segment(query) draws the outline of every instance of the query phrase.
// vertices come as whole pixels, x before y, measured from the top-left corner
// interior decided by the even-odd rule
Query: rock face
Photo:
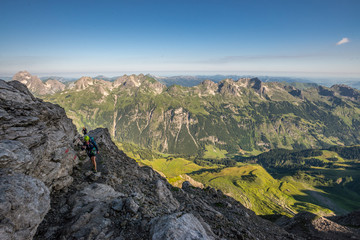
[[[32,95],[24,85],[17,81],[7,82],[0,80],[0,162],[1,172],[0,179],[1,218],[0,229],[0,239],[32,239],[38,226],[50,208],[50,190],[55,189],[61,189],[71,184],[72,180],[71,173],[78,159],[72,146],[77,133],[75,127],[67,117],[63,109],[53,104],[43,102]]]
[[[7,82],[0,80],[0,124],[2,127],[0,130],[0,139],[9,141],[2,142],[0,146],[6,146],[7,151],[2,153],[1,162],[11,158],[13,159],[18,158],[16,163],[11,166],[9,165],[5,166],[19,172],[25,173],[42,181],[51,189],[53,188],[60,189],[71,182],[71,174],[73,166],[77,163],[78,159],[75,152],[72,147],[77,135],[76,128],[67,117],[64,110],[58,106],[48,103],[42,101],[33,97],[26,87],[17,81]],[[31,152],[31,155],[27,152]]]
[[[359,101],[360,99],[360,91],[352,88],[346,85],[342,85],[343,84],[339,85],[335,85],[330,88],[332,89],[339,93],[339,95],[351,98],[352,99],[355,101]]]
[[[18,141],[10,140],[2,140],[0,143],[0,168],[5,172],[10,173],[15,172],[28,174],[33,167],[32,164],[34,162],[32,158],[31,153],[25,145]]]

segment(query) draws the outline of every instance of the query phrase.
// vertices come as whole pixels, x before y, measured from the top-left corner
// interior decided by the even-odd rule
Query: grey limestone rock
[[[156,220],[152,223],[151,230],[150,234],[151,234],[153,240],[163,240],[167,239],[176,240],[182,240],[191,239],[196,240],[215,239],[212,237],[213,233],[208,234],[207,232],[201,223],[193,214],[189,213],[184,214],[180,212],[181,213],[176,213],[169,215],[164,216]]]
[[[122,199],[118,198],[119,199],[114,199],[111,204],[111,208],[116,211],[121,211],[124,205],[124,201]]]
[[[50,193],[47,187],[40,181],[27,175],[19,174],[8,176],[4,176],[0,178],[0,239],[6,239],[23,240],[32,239],[36,232],[37,228],[50,208]]]
[[[121,193],[117,192],[111,187],[104,184],[95,183],[86,187],[81,191],[77,193],[69,200],[71,208],[71,215],[72,217],[70,222],[64,229],[62,235],[67,239],[79,239],[83,238],[88,239],[111,239],[109,234],[111,230],[112,221],[108,219],[110,207],[114,206],[114,202],[119,198],[125,196]],[[118,207],[116,203],[115,207]]]
[[[192,187],[191,183],[188,181],[184,181],[182,184],[182,189],[186,189]]]
[[[124,196],[122,193],[116,192],[113,188],[108,185],[96,183],[92,184],[93,185],[88,186],[71,198],[70,203],[73,206],[72,211],[72,215],[76,215],[80,212],[81,212],[83,207],[95,202],[101,202],[110,203],[113,199]]]
[[[4,169],[8,173],[16,172],[21,173],[28,173],[32,166],[34,162],[31,153],[25,145],[18,141],[8,140],[2,140],[0,143],[0,168]]]
[[[139,205],[135,202],[133,198],[129,197],[131,198],[127,198],[126,201],[125,205],[127,210],[135,214],[137,213],[139,209]]]
[[[2,154],[1,160],[6,162],[6,168],[14,169],[15,172],[22,172],[39,179],[44,182],[51,191],[54,186],[58,191],[72,183],[72,179],[70,176],[73,170],[73,166],[78,163],[76,152],[73,148],[73,143],[77,136],[77,131],[71,120],[67,118],[65,111],[57,105],[45,102],[34,97],[28,90],[26,86],[16,81],[6,82],[0,79],[0,124],[2,127],[0,130],[0,140],[18,141],[24,145],[12,142],[2,142],[3,148],[8,148],[7,152]],[[8,164],[9,157],[17,161]],[[13,146],[8,145],[13,143]]]
[[[156,181],[156,192],[160,200],[161,201],[168,206],[169,210],[172,211],[173,211],[179,208],[180,206],[179,202],[174,198],[171,192],[167,187],[163,181],[159,179],[159,180]]]

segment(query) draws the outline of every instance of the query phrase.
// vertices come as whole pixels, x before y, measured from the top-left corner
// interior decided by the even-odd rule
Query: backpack
[[[87,147],[86,148],[86,150],[88,153],[92,152],[96,153],[97,150],[95,150],[99,148],[98,147],[94,139],[94,138],[89,136],[89,145],[85,145],[85,141],[83,146]]]
[[[93,137],[90,137],[90,141],[89,139],[90,143],[91,143],[95,146],[98,147]]]

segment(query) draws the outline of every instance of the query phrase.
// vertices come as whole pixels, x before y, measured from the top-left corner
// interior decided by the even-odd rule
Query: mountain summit
[[[66,86],[62,83],[57,80],[53,79],[48,79],[47,81],[43,82],[36,76],[32,76],[29,72],[25,71],[20,71],[13,76],[13,80],[19,81],[20,82],[26,85],[31,92],[37,95],[42,95],[51,94],[62,91],[64,90]]]

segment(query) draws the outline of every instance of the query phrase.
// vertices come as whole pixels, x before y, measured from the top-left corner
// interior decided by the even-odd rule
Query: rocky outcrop
[[[103,239],[111,233],[112,222],[107,216],[109,210],[115,200],[121,199],[124,195],[116,191],[108,185],[95,183],[86,187],[81,191],[76,193],[68,200],[69,208],[71,209],[70,214],[72,221],[68,222],[62,231],[62,236],[68,239],[78,239],[83,237],[93,239]]]
[[[168,206],[166,207],[171,211],[173,211],[179,208],[180,206],[179,202],[175,199],[174,198],[171,192],[167,187],[165,183],[161,180],[157,180],[156,183],[156,192],[160,201],[161,201]]]
[[[334,92],[325,87],[321,86],[320,86],[317,88],[320,95],[325,96],[334,96]]]
[[[341,225],[346,226],[358,228],[360,228],[360,210],[357,210],[342,216],[337,216],[327,217],[328,219]]]
[[[18,172],[25,173],[40,180],[45,183],[47,187],[52,188],[60,189],[71,183],[71,172],[78,159],[73,148],[73,143],[76,139],[77,133],[76,129],[71,120],[67,118],[65,111],[60,107],[33,97],[24,85],[16,81],[8,82],[0,80],[0,124],[2,127],[0,130],[0,139],[11,141],[2,142],[0,146],[7,148],[7,151],[2,153],[2,157],[0,162],[9,161],[5,159],[16,159],[17,163],[15,163],[11,166],[7,164],[6,167]],[[31,152],[31,155],[27,152]]]
[[[84,90],[91,86],[99,86],[99,88],[111,88],[112,84],[111,82],[106,81],[102,80],[94,79],[90,77],[82,77],[79,79],[73,84],[69,86],[70,89],[74,89],[80,91],[80,90]]]
[[[299,97],[301,98],[303,97],[302,92],[301,90],[296,88],[292,86],[284,86],[284,89],[290,94],[295,97]]]
[[[72,145],[77,133],[75,127],[67,117],[64,110],[58,106],[36,99],[28,90],[26,86],[17,81],[7,82],[0,80],[0,165],[1,169],[0,180],[0,214],[1,218],[0,227],[0,239],[31,239],[35,233],[37,228],[50,208],[50,191],[54,189],[59,190],[70,185],[73,179],[71,175],[74,166],[78,160]]]
[[[218,92],[226,96],[226,95],[235,96],[240,96],[241,94],[241,90],[240,90],[238,85],[231,79],[226,79],[219,82],[218,87]]]
[[[175,213],[173,214],[164,216],[158,219],[155,219],[152,225],[151,229],[150,234],[153,240],[159,240],[168,239],[177,240],[196,239],[211,240],[215,239],[214,235],[211,231],[210,227],[204,222],[205,228],[203,226],[197,218],[193,214],[189,213]],[[206,232],[205,227],[207,230]]]
[[[201,89],[200,90],[201,95],[207,96],[208,95],[216,95],[216,94],[218,90],[218,84],[210,80],[206,80],[202,82],[201,83],[201,84],[197,87]]]
[[[125,89],[138,88],[142,90],[146,90],[151,91],[156,94],[160,94],[165,88],[166,90],[166,86],[162,84],[149,75],[140,74],[138,75],[133,74],[129,76],[125,75],[116,79],[113,83],[113,87],[116,88],[120,87],[121,88]]]
[[[360,99],[360,91],[356,89],[350,87],[346,85],[341,84],[337,85],[339,84],[332,86],[331,89],[332,89],[338,93],[341,96],[347,97],[355,101],[359,101]]]
[[[243,87],[248,88],[254,89],[254,91],[260,94],[264,94],[265,90],[265,89],[261,80],[257,78],[242,78],[237,81],[237,84]]]
[[[37,95],[40,95],[51,94],[65,90],[66,86],[62,83],[57,80],[53,79],[49,79],[44,83],[36,76],[32,76],[29,72],[25,71],[20,71],[13,76],[13,80],[14,80],[18,81],[27,86],[28,89],[33,93]]]
[[[65,90],[66,86],[66,85],[62,83],[57,80],[53,79],[50,79],[44,82],[45,86],[48,91],[47,95],[48,94],[51,94]]]
[[[299,236],[301,236],[307,239],[327,239],[331,240],[350,239],[360,239],[360,232],[356,229],[355,229],[340,225],[324,217],[318,216],[312,213],[306,212],[301,212],[296,215],[291,219],[284,217],[277,220],[277,225],[284,227],[284,229]]]
[[[0,239],[4,239],[25,240],[32,239],[36,232],[38,226],[42,221],[45,215],[48,211],[50,207],[50,197],[48,188],[39,180],[23,174],[16,174],[14,175],[0,176]]]

